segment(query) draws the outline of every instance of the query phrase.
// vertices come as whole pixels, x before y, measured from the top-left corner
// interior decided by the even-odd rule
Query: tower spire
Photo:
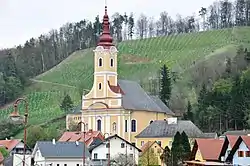
[[[100,37],[99,41],[98,46],[103,46],[105,48],[109,48],[110,46],[114,46],[113,42],[112,44],[113,40],[113,39],[110,34],[110,27],[109,18],[107,12],[107,0],[105,0],[105,13],[103,17],[103,21],[102,25],[103,27],[103,31]]]

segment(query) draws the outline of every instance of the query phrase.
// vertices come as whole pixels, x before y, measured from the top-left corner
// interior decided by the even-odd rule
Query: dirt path
[[[52,82],[44,81],[42,80],[30,79],[30,81],[40,83],[44,83],[51,84],[59,86],[62,86],[70,88],[77,88],[77,87],[65,84],[56,83]]]

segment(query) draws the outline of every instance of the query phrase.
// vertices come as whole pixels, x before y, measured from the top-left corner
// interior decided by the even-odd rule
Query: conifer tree
[[[164,149],[164,150],[161,156],[160,155],[161,160],[164,164],[168,166],[172,165],[171,162],[172,161],[171,158],[171,152],[168,146],[167,145]]]
[[[68,112],[69,110],[73,108],[73,103],[70,96],[67,94],[64,98],[60,106],[60,107],[64,112]]]
[[[180,133],[181,132],[177,132],[174,137],[174,138],[171,149],[171,153],[173,165],[178,165],[180,161],[181,162],[182,161],[183,151],[184,150],[182,144],[182,137]]]
[[[185,112],[183,119],[184,117],[184,120],[191,120],[193,123],[193,117],[192,106],[190,102],[191,101],[188,101],[187,110],[186,114]]]
[[[181,135],[181,140],[182,144],[181,142],[183,148],[182,161],[188,160],[189,157],[191,152],[191,149],[188,137],[184,131],[183,131]]]
[[[168,107],[169,105],[169,103],[168,103],[171,96],[171,82],[170,73],[166,65],[164,64],[162,68],[161,69],[161,81],[160,94],[160,98]]]

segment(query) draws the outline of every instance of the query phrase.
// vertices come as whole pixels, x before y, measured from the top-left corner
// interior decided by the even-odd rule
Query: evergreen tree
[[[181,132],[177,132],[174,137],[174,138],[171,149],[171,153],[173,165],[177,165],[181,162],[182,162],[183,151],[184,151],[182,144],[182,137],[180,133]]]
[[[60,106],[60,107],[64,112],[68,112],[69,110],[73,108],[73,103],[70,96],[67,94],[64,98]]]
[[[182,161],[188,160],[189,157],[191,152],[191,149],[188,137],[184,131],[183,131],[181,135],[181,142],[183,143],[181,143],[183,147]]]
[[[184,120],[191,120],[193,123],[193,117],[192,106],[190,102],[191,101],[188,101],[187,110],[188,111],[184,113],[184,118],[183,116]]]
[[[171,96],[171,82],[170,73],[166,65],[164,64],[162,68],[161,69],[161,84],[160,95],[160,99],[168,106],[169,106],[168,103]]]
[[[162,162],[168,166],[172,165],[171,164],[171,160],[172,162],[171,157],[171,152],[168,146],[167,145],[164,149],[164,150],[161,156],[160,157]]]

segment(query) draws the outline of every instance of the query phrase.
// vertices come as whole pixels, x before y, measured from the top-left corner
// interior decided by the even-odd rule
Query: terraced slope
[[[182,88],[188,85],[186,81],[190,76],[189,71],[198,64],[205,61],[209,63],[213,63],[216,61],[224,61],[226,56],[234,56],[236,51],[235,46],[241,44],[245,44],[247,45],[250,40],[250,28],[242,28],[226,29],[195,33],[174,35],[166,37],[159,37],[140,40],[126,41],[118,44],[119,55],[119,67],[118,72],[120,78],[135,80],[147,80],[150,76],[154,76],[160,67],[165,64],[183,74],[180,84]],[[59,107],[65,93],[69,93],[76,104],[80,102],[81,92],[79,89],[90,89],[92,85],[93,75],[93,49],[78,51],[74,53],[57,66],[52,69],[33,79],[34,83],[32,86],[27,88],[26,95],[29,101],[30,115],[30,119],[29,123],[34,124],[40,124],[47,121],[64,114]],[[0,111],[0,120],[6,118],[8,114],[12,111],[12,107],[7,109]],[[23,106],[21,106],[21,110],[23,110]]]

